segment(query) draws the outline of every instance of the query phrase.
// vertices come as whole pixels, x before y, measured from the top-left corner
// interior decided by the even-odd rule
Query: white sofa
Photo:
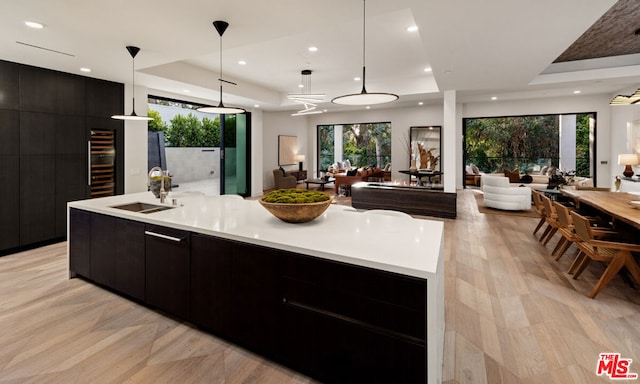
[[[514,183],[510,183],[510,186],[515,187],[519,187],[520,185],[524,185],[534,190],[540,190],[547,189],[549,179],[548,175],[531,174],[532,179],[532,183],[524,183],[520,182]],[[582,187],[593,187],[593,183],[592,179],[588,178],[580,177],[575,177],[572,185]],[[504,177],[504,174],[494,173],[489,174],[482,174],[481,184],[484,184],[485,177]]]
[[[486,175],[482,177],[483,184],[482,188],[484,196],[484,204],[488,207],[504,210],[526,210],[531,208],[531,188],[527,186],[511,186],[507,177],[501,176],[490,176]]]

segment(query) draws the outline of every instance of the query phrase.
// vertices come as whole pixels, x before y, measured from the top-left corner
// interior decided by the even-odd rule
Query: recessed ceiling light
[[[411,26],[407,28],[407,31],[410,32],[414,32],[418,31],[418,27],[416,26]]]
[[[371,107],[370,106],[366,106],[366,109],[370,109]]]
[[[354,81],[359,81],[362,79],[359,77],[354,77]]]
[[[254,104],[254,108],[260,108],[260,105],[258,104]]]
[[[314,46],[311,46],[308,48],[309,52],[317,52],[318,50],[318,48]]]
[[[326,113],[326,112],[329,110],[325,109],[322,111]]]
[[[91,69],[89,68],[84,67],[80,68],[81,73],[82,72],[89,73],[91,72]]]
[[[582,92],[580,90],[576,90],[572,93],[576,94],[580,94]]]
[[[432,72],[432,68],[430,67],[426,67],[425,69],[424,67],[424,72],[426,73],[430,73]]]
[[[421,106],[425,104],[423,102],[419,102],[419,103],[417,104]]]
[[[33,21],[25,21],[25,25],[31,28],[36,29],[40,29],[44,28],[44,25],[41,23]]]
[[[299,83],[298,88],[304,88],[304,84],[300,84]]]
[[[244,60],[239,60],[238,63],[240,65],[245,65],[248,63]]]
[[[499,99],[495,96],[491,97],[491,100],[495,100]]]
[[[191,91],[187,89],[183,90],[184,93],[190,93]]]

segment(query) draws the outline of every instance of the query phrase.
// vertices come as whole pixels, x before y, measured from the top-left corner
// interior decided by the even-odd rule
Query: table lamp
[[[625,169],[622,174],[627,177],[632,177],[634,174],[633,170],[631,166],[640,164],[640,160],[637,154],[619,154],[618,159],[618,165],[625,165]]]
[[[299,163],[299,171],[302,171],[303,169],[303,163],[305,159],[305,156],[303,155],[297,155],[297,160]]]

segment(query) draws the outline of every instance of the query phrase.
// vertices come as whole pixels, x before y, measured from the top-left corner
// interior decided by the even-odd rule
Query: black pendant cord
[[[362,85],[362,89],[361,93],[367,93],[365,85],[366,79],[366,24],[366,0],[363,0],[363,66]]]
[[[132,104],[133,102],[132,109],[132,116],[137,116],[136,112],[135,111],[135,56],[133,56],[132,59]]]
[[[222,33],[220,33],[220,39],[219,43],[220,49],[219,59],[220,71],[220,79],[219,77],[220,86],[219,84],[220,90],[220,96],[219,107],[224,107],[222,100],[222,88],[223,70],[222,49],[223,49],[222,38]]]

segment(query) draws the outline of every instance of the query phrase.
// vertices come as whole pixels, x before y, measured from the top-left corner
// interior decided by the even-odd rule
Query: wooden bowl
[[[280,220],[290,223],[302,223],[311,221],[323,214],[332,202],[331,198],[325,201],[310,203],[268,203],[260,199],[259,202],[264,207],[272,214]]]

